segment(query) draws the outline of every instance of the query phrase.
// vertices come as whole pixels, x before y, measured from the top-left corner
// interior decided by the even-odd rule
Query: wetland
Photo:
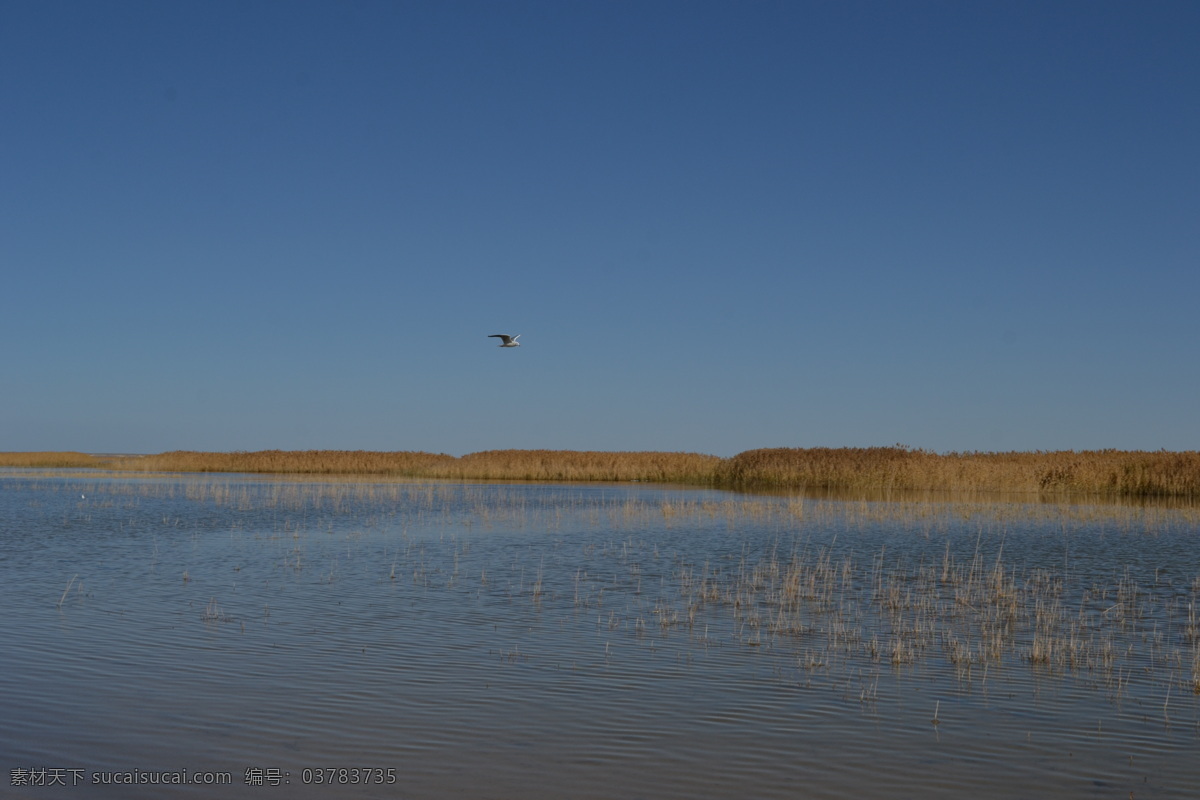
[[[4,797],[527,797],[830,798],[1195,797],[1200,778],[1200,513],[1192,504],[937,497],[758,495],[711,488],[630,483],[495,483],[354,477],[140,474],[20,468],[0,471],[0,702]],[[228,775],[226,785],[149,785],[149,772]],[[63,778],[66,786],[34,785],[39,770]]]

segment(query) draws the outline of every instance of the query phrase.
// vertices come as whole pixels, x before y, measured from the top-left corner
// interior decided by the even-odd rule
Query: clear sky
[[[1200,449],[1200,2],[623,2],[220,2],[0,2],[0,449],[129,452],[332,448],[464,453],[495,448],[678,450],[728,455],[755,447],[907,445],[935,450]],[[492,333],[522,334],[520,349],[498,349]]]

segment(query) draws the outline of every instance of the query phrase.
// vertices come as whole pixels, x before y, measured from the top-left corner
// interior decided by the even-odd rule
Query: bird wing
[[[496,334],[494,335],[490,335],[486,338],[501,338],[504,343],[506,344],[512,341],[513,337],[508,335]]]

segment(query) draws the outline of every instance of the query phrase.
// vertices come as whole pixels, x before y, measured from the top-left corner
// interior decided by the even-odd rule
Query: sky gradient
[[[177,2],[0,2],[0,340],[4,341],[0,449],[111,452],[286,449],[424,450],[457,454],[496,448],[698,451],[722,456],[757,447],[909,445],[933,450],[1200,449],[1200,4],[1192,2]],[[521,348],[498,349],[492,333],[522,334]]]

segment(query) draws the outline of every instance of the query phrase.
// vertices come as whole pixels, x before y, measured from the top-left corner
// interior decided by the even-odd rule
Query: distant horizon
[[[224,453],[282,452],[362,452],[385,453],[413,453],[422,452],[459,458],[476,453],[499,451],[527,452],[532,451],[561,452],[641,453],[658,452],[703,455],[726,459],[744,453],[760,450],[782,449],[791,450],[846,450],[891,449],[931,453],[935,455],[997,454],[1012,453],[1028,454],[1039,453],[1091,453],[1095,452],[1150,453],[1194,453],[1198,450],[1161,448],[1153,450],[1112,448],[1004,450],[1000,451],[970,450],[955,450],[939,451],[908,445],[893,444],[889,445],[844,446],[819,445],[807,447],[782,445],[745,448],[727,456],[696,450],[634,450],[595,448],[490,448],[454,453],[442,450],[426,450],[354,448],[266,448],[219,450],[198,450],[191,448],[178,448],[149,452],[121,452],[70,450],[7,450],[1,452],[14,453],[37,453],[76,452],[96,457],[130,457],[156,455],[169,452]]]

